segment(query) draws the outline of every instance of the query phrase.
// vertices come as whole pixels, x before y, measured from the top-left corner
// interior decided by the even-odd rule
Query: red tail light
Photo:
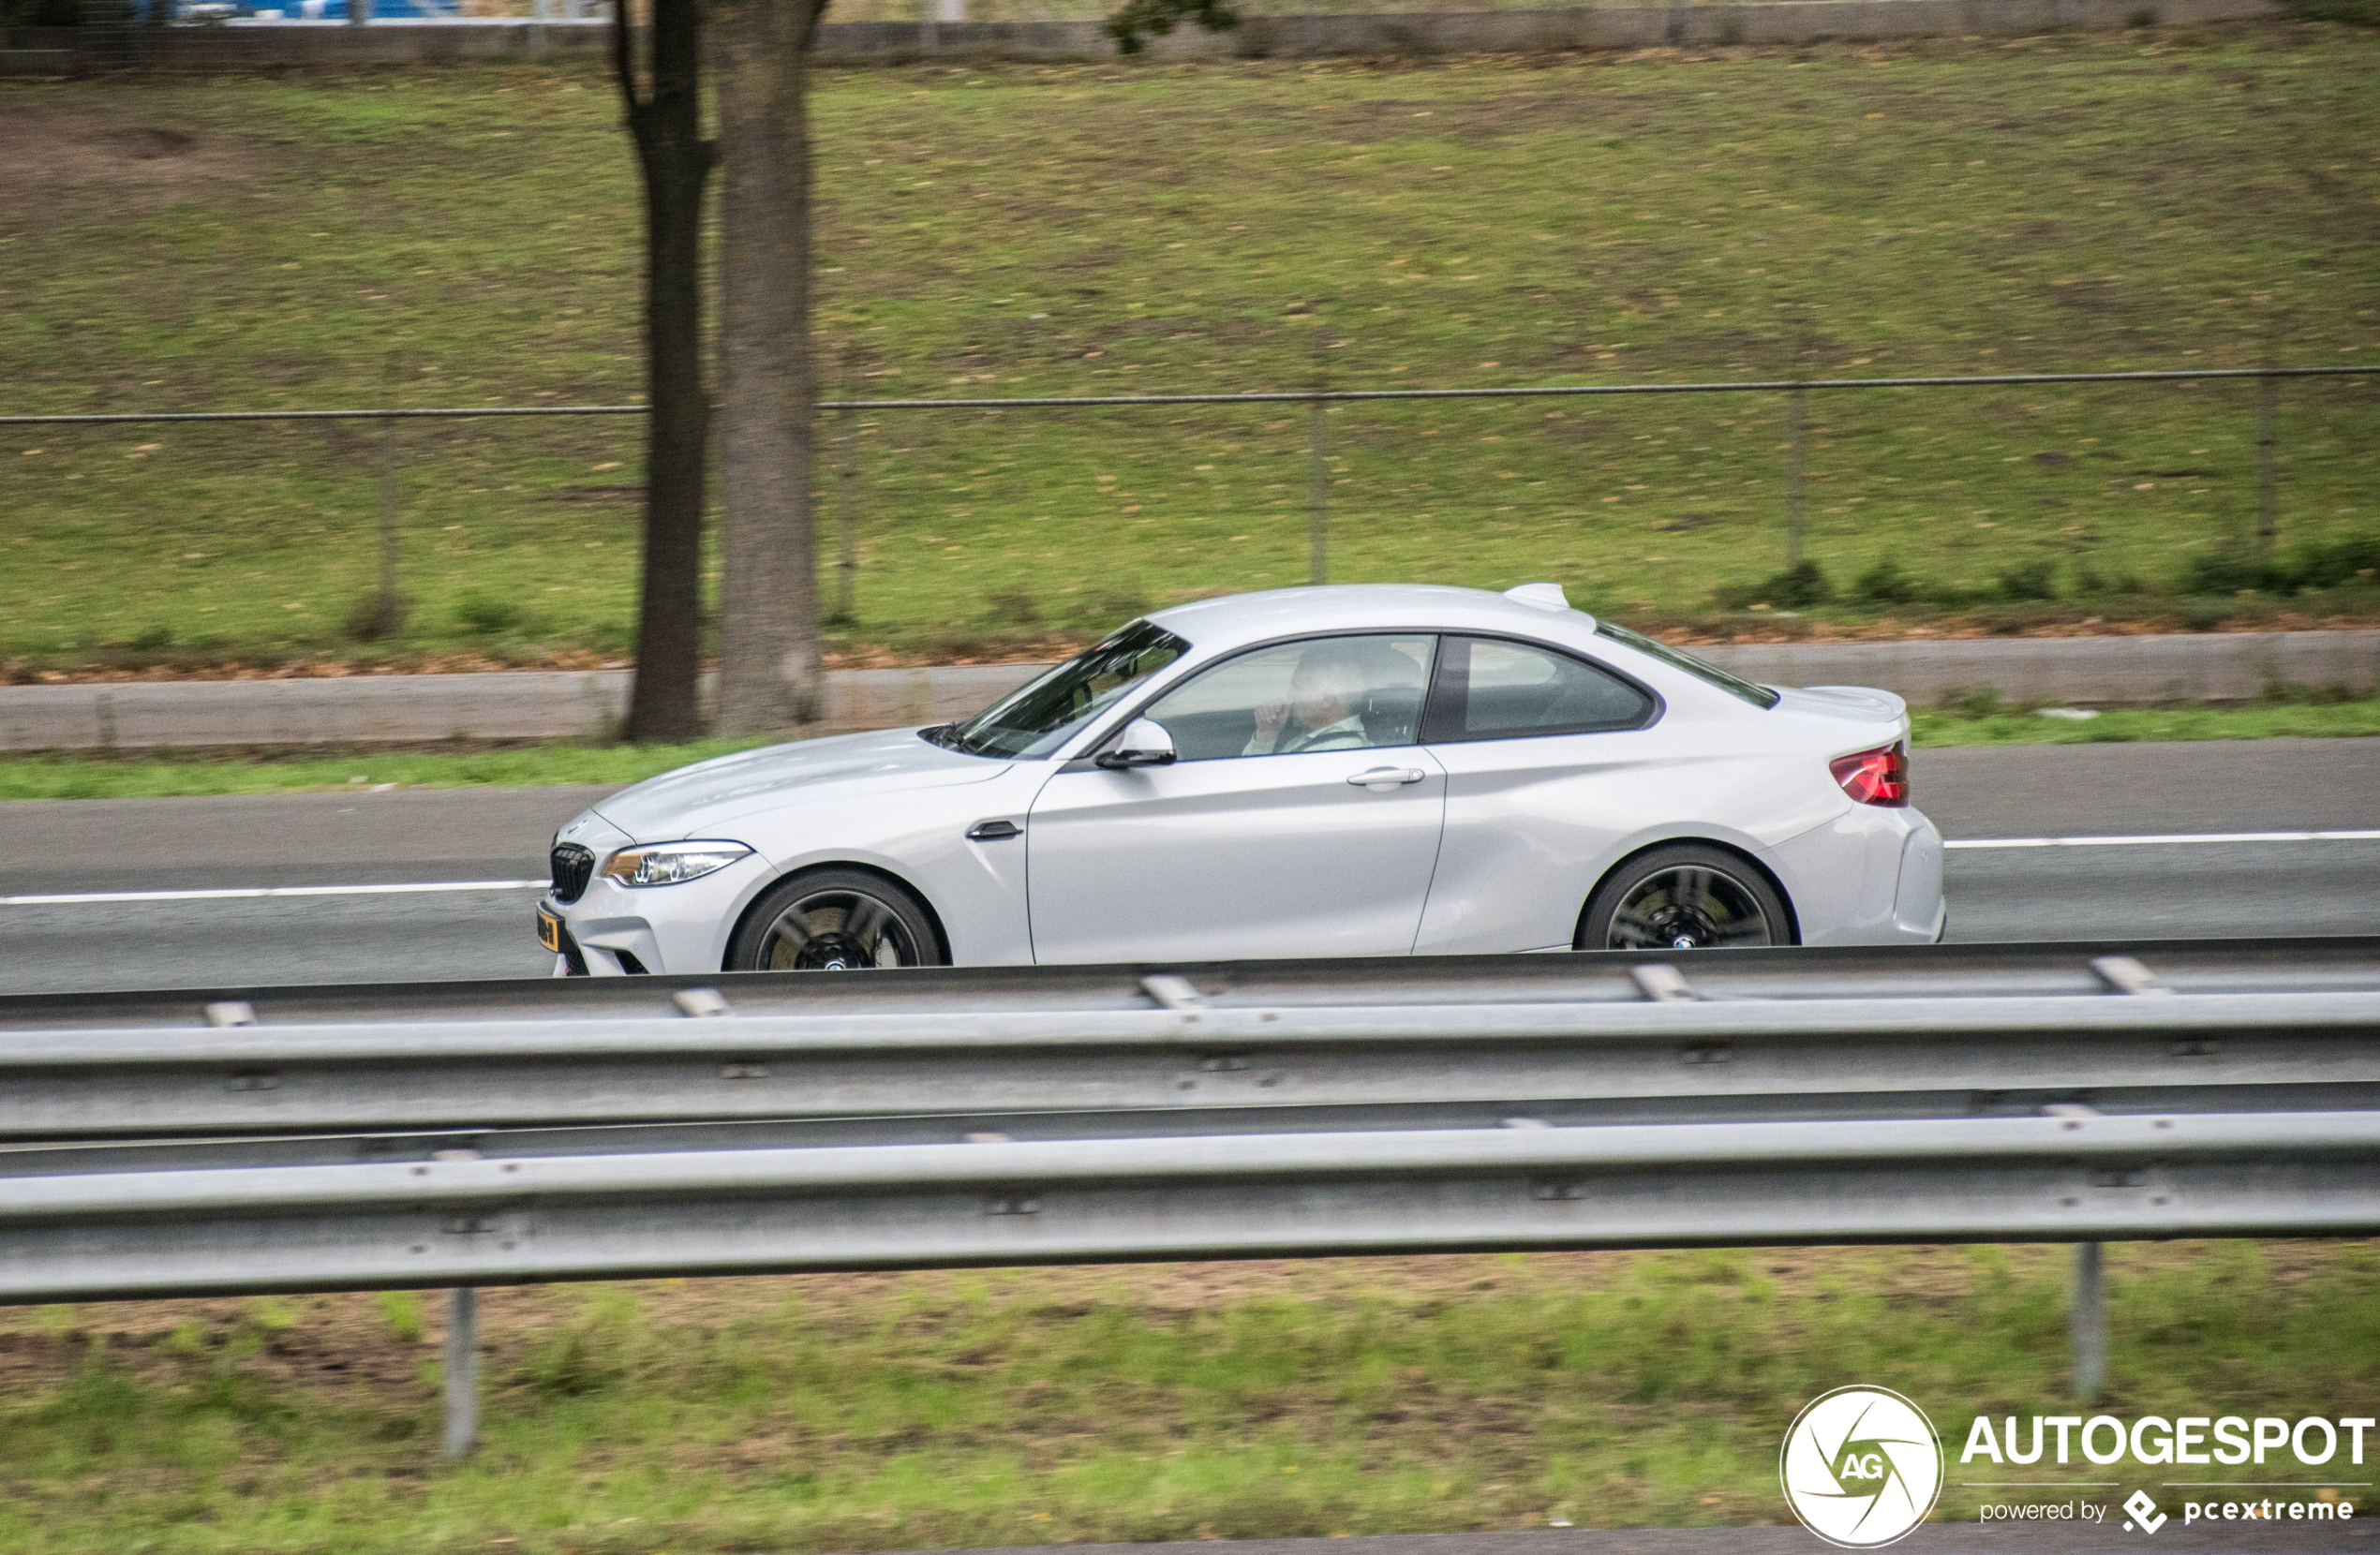
[[[1847,794],[1859,803],[1887,807],[1907,807],[1910,795],[1908,759],[1904,745],[1897,742],[1892,745],[1839,757],[1830,763],[1830,771]]]

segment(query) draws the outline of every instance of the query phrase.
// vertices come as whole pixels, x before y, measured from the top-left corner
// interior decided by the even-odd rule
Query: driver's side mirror
[[[1134,718],[1127,725],[1114,747],[1094,758],[1094,764],[1104,769],[1120,770],[1174,763],[1178,755],[1170,734],[1162,725],[1149,718]]]

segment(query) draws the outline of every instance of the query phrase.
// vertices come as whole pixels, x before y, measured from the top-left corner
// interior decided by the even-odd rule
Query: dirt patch
[[[252,182],[265,170],[268,158],[259,148],[189,126],[130,120],[44,94],[0,99],[0,225],[21,231],[54,226],[72,215],[145,216],[219,181]]]
[[[2050,1275],[2071,1255],[2062,1246],[2012,1246],[1997,1250],[1998,1267],[1985,1268],[1969,1248],[1766,1248],[1672,1255],[1613,1251],[1189,1263],[1185,1264],[629,1281],[643,1326],[716,1332],[798,1311],[802,1328],[830,1342],[880,1331],[892,1313],[900,1325],[932,1331],[981,1301],[1049,1318],[1081,1317],[1105,1307],[1163,1324],[1225,1309],[1284,1302],[1380,1302],[1432,1311],[1496,1295],[1572,1296],[1641,1278],[1639,1260],[1659,1260],[1669,1280],[1735,1296],[1764,1287],[1785,1301],[1853,1292],[1922,1306],[1958,1302],[1985,1281]],[[98,1346],[135,1375],[168,1377],[243,1331],[261,1339],[244,1369],[279,1387],[327,1385],[394,1396],[429,1395],[423,1366],[443,1339],[444,1303],[439,1292],[421,1292],[419,1337],[400,1336],[376,1296],[356,1294],[270,1298],[134,1301],[0,1311],[0,1390],[15,1394],[60,1383]],[[587,1286],[503,1287],[481,1292],[480,1329],[491,1376],[506,1378],[540,1341],[583,1319]],[[2269,1240],[2257,1244],[2265,1281],[2281,1291],[2334,1269],[2370,1243]],[[2111,1251],[2126,1278],[2189,1266],[2217,1253],[2216,1243],[2128,1243]]]
[[[573,505],[642,503],[647,491],[643,484],[584,484],[564,486],[545,495],[541,500]]]
[[[1955,613],[1919,621],[1890,617],[1847,623],[1811,617],[1739,615],[1687,619],[1623,615],[1623,622],[1678,646],[1826,642],[1879,642],[2152,635],[2196,631],[2237,632],[2371,629],[2380,619],[2366,614],[2318,614],[2277,608],[2248,610],[2207,625],[2182,620],[2179,606],[2152,606],[2136,617],[2072,602],[1974,615]],[[558,648],[507,656],[412,652],[364,662],[332,652],[279,659],[208,659],[159,650],[155,656],[126,652],[105,662],[58,666],[0,659],[0,686],[363,677],[413,674],[632,669],[633,658],[626,653]],[[1093,637],[1055,630],[1040,634],[990,634],[979,641],[953,636],[920,648],[865,644],[825,652],[822,662],[828,671],[1055,662],[1091,646]],[[1688,532],[1718,522],[1706,514],[1688,512],[1652,526],[1656,532]],[[1212,596],[1226,589],[1175,590],[1168,603]],[[550,500],[596,503],[615,500],[600,495]],[[542,742],[496,742],[488,748]]]

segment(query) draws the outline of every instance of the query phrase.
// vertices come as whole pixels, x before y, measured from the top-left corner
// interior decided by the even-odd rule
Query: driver
[[[1361,659],[1351,645],[1326,642],[1303,651],[1289,682],[1287,698],[1260,704],[1255,711],[1255,733],[1242,751],[1242,755],[1281,754],[1366,748],[1372,741],[1354,708],[1368,686]]]

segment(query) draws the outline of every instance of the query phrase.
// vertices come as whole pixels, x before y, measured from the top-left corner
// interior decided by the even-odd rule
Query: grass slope
[[[437,1459],[437,1305],[411,1294],[18,1310],[0,1312],[0,1543],[17,1555],[255,1555],[335,1548],[349,1555],[915,1548],[1046,1543],[1589,1526],[1720,1525],[1785,1520],[1775,1478],[1778,1437],[1804,1401],[1852,1379],[1898,1388],[1927,1408],[1954,1459],[1975,1414],[2075,1414],[2066,1370],[2066,1249],[2045,1247],[1575,1254],[691,1281],[493,1291],[483,1296],[484,1447],[461,1467]],[[2110,1248],[2111,1414],[2338,1415],[2380,1380],[2380,1322],[2370,1243],[2166,1243]],[[1979,1493],[1951,1476],[1939,1517],[1971,1520]]]
[[[2351,362],[2380,352],[2380,47],[2370,34],[2288,22],[2230,31],[1371,67],[1255,62],[1175,68],[1019,67],[831,74],[819,86],[820,347],[834,391],[932,396],[1584,381]],[[629,401],[638,393],[636,189],[606,82],[560,71],[457,69],[349,78],[0,85],[0,142],[26,149],[0,160],[0,376],[11,411]],[[348,626],[375,576],[379,435],[344,425],[10,429],[0,652],[19,672],[100,657],[187,659],[627,647],[635,560],[637,426],[627,420],[406,424],[395,437],[407,634],[357,649]],[[848,643],[945,646],[1007,632],[1087,632],[1153,603],[1306,577],[1304,414],[1241,409],[878,414],[855,425],[858,590]],[[2254,526],[2254,390],[2236,385],[1821,394],[1810,399],[1808,551],[1839,587],[1895,559],[1869,585],[1896,612],[2051,593],[2104,613],[2187,587],[2211,620],[2264,579],[2220,565]],[[1346,407],[1329,418],[1332,577],[1488,584],[1556,577],[1592,608],[1647,621],[1762,598],[1782,560],[1778,395]],[[2309,552],[2313,615],[2380,611],[2368,549],[2380,544],[2369,447],[2380,387],[2363,379],[2289,387],[2278,416],[2283,545]]]

